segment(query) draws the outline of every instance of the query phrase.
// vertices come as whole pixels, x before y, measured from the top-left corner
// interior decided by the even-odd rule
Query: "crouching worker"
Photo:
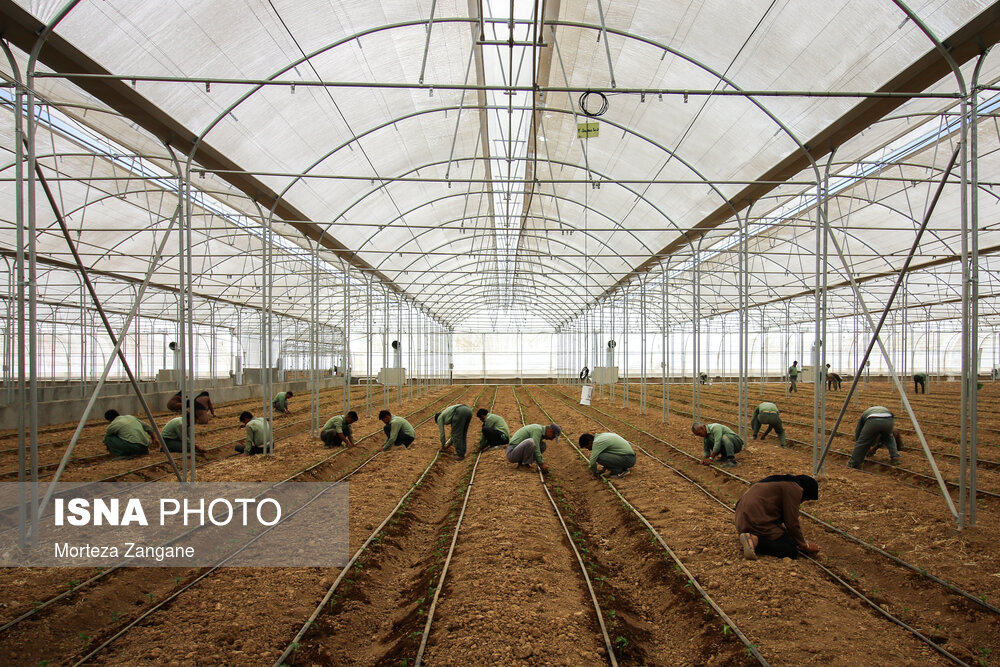
[[[478,446],[479,451],[485,451],[496,448],[505,446],[509,443],[510,435],[509,428],[505,420],[499,414],[491,413],[485,408],[480,408],[475,415],[483,422],[482,433]]]
[[[106,412],[104,416],[109,423],[103,441],[110,453],[116,457],[123,458],[131,458],[146,455],[151,442],[155,442],[159,446],[159,441],[153,428],[148,424],[131,415],[120,415],[116,410],[112,409]]]
[[[517,463],[519,467],[529,467],[533,461],[538,463],[540,470],[547,475],[549,469],[542,455],[547,446],[544,440],[553,440],[559,437],[561,430],[559,426],[554,423],[544,427],[538,423],[524,426],[512,435],[506,449],[506,458],[511,463]]]
[[[163,445],[166,450],[175,453],[181,453],[184,451],[183,446],[182,432],[185,428],[183,418],[178,416],[170,420],[163,428],[161,432],[163,440]],[[195,444],[195,452],[204,454],[206,450]],[[190,425],[190,413],[187,418]]]
[[[382,448],[383,451],[387,451],[394,446],[401,445],[408,449],[415,439],[415,431],[412,425],[403,417],[393,416],[389,410],[384,409],[379,412],[378,418],[385,424],[383,430],[387,437],[387,439]]]
[[[277,412],[283,414],[289,414],[292,412],[288,407],[288,399],[294,397],[294,392],[290,391],[285,392],[278,392],[272,400],[273,409]]]
[[[855,446],[848,464],[850,468],[859,468],[863,462],[870,449],[878,442],[886,445],[889,451],[891,464],[896,465],[901,461],[894,435],[894,416],[888,409],[882,406],[872,406],[863,412],[857,423],[855,433]]]
[[[355,445],[352,432],[351,425],[359,420],[356,411],[350,411],[343,415],[338,415],[330,418],[323,426],[321,432],[321,439],[326,447],[346,446],[351,447]]]
[[[262,417],[255,418],[250,411],[243,411],[239,418],[240,423],[245,427],[246,433],[246,441],[244,445],[236,445],[234,451],[248,455],[254,455],[264,453],[266,445],[272,441],[272,430],[270,424]]]
[[[635,452],[629,443],[623,438],[617,434],[608,432],[595,435],[588,433],[582,434],[579,439],[579,446],[583,449],[591,450],[589,468],[594,475],[598,476],[597,464],[604,466],[604,473],[618,477],[623,477],[628,474],[636,462]]]
[[[444,452],[451,445],[454,449],[456,460],[464,460],[467,446],[466,442],[467,434],[473,413],[471,408],[464,404],[457,404],[448,407],[434,415],[434,421],[438,425],[441,447]],[[445,425],[450,425],[450,437],[445,437]]]
[[[799,522],[799,508],[802,501],[818,499],[818,485],[815,479],[807,475],[772,475],[753,484],[737,502],[735,510],[735,523],[744,555],[747,559],[756,560],[758,556],[767,555],[782,558],[797,558],[800,551],[813,555],[819,551],[819,547],[805,541]]]
[[[766,425],[767,427],[764,432],[760,437],[761,440],[765,439],[768,434],[773,429],[778,437],[780,446],[784,448],[787,444],[785,433],[780,417],[779,411],[776,405],[770,402],[764,402],[755,408],[751,421],[752,435],[753,439],[757,439],[761,426]]]
[[[738,465],[734,455],[742,451],[744,443],[735,432],[723,425],[714,423],[706,424],[696,423],[692,425],[692,433],[703,438],[703,455],[702,464],[709,464],[717,459],[723,460],[722,468],[730,468]]]

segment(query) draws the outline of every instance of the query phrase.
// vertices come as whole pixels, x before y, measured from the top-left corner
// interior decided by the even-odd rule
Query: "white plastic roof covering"
[[[628,283],[637,268],[655,282],[663,260],[676,294],[690,293],[692,246],[679,241],[745,188],[801,149],[800,144],[840,122],[863,98],[728,94],[743,91],[875,91],[935,48],[901,2],[862,0],[820,3],[771,0],[663,2],[659,0],[516,1],[514,38],[519,45],[536,38],[543,46],[475,45],[480,32],[479,2],[454,0],[354,1],[255,0],[138,2],[81,0],[62,19],[54,34],[127,83],[142,97],[246,173],[207,173],[194,153],[192,184],[212,197],[193,217],[198,295],[235,304],[260,302],[261,240],[256,230],[270,207],[233,187],[233,176],[251,178],[278,194],[303,220],[275,219],[275,230],[287,240],[274,259],[275,311],[308,319],[311,272],[300,222],[318,226],[348,252],[323,251],[323,302],[342,309],[340,268],[350,263],[372,269],[355,273],[352,312],[359,317],[367,296],[363,282],[375,274],[375,309],[387,287],[448,327],[463,329],[557,328]],[[140,280],[177,204],[177,195],[138,173],[136,156],[163,175],[175,171],[164,143],[68,77],[38,78],[35,87],[53,112],[112,140],[105,150],[128,155],[116,165],[57,123],[40,128],[36,148],[88,264],[102,271]],[[853,174],[860,163],[892,156],[888,163],[834,192],[827,208],[854,273],[877,302],[882,275],[899,268],[958,135],[947,131],[919,150],[894,153],[917,136],[935,135],[959,108],[956,98],[917,98],[836,147],[830,173]],[[817,171],[806,168],[750,205],[750,306],[810,293],[815,281],[815,201]],[[959,253],[960,192],[955,171],[913,263],[930,266],[909,280],[913,300],[931,305],[947,302],[958,266],[945,263]],[[734,216],[713,222],[702,241],[702,313],[731,311],[738,302]],[[991,114],[981,120],[981,248],[1000,248],[993,184],[1000,135]],[[965,0],[930,0],[907,5],[932,35],[943,41],[989,9],[992,2]],[[609,103],[597,138],[577,139],[580,89],[604,90]],[[40,258],[71,261],[39,194]],[[508,41],[509,1],[483,0],[485,40]],[[6,23],[19,7],[44,23],[56,15],[65,2],[0,2]],[[0,182],[3,250],[13,248],[13,182]],[[152,282],[166,287],[176,283],[176,256],[158,266]],[[949,74],[915,92],[957,93],[956,78]],[[852,293],[830,299],[831,316],[854,312]],[[986,58],[980,81],[993,84],[1000,74],[1000,56]],[[831,247],[829,284],[843,285],[847,274]],[[13,118],[8,101],[0,141],[12,152]],[[692,91],[692,95],[621,93],[628,89]],[[992,273],[984,272],[982,293],[996,292]],[[28,45],[15,50],[23,74]],[[961,68],[969,83],[975,62]],[[267,78],[284,85],[251,86]],[[358,85],[309,85],[320,80]],[[817,168],[827,166],[824,146]]]

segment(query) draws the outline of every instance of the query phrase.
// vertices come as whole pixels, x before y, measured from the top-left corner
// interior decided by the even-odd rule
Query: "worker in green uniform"
[[[179,416],[168,421],[161,431],[164,446],[169,452],[179,453],[183,453],[183,447],[182,432],[184,428],[184,420]],[[203,454],[206,450],[195,444],[195,451]],[[188,420],[190,423],[190,414],[188,414]]]
[[[743,449],[743,442],[735,432],[723,425],[715,423],[704,424],[695,422],[692,426],[692,433],[703,438],[703,458],[700,463],[709,464],[717,458],[723,459],[722,467],[730,468],[738,465],[734,455]]]
[[[104,416],[109,423],[103,441],[111,454],[119,458],[131,458],[148,454],[148,449],[152,440],[160,447],[160,443],[153,428],[148,424],[131,415],[120,415],[115,409],[109,409]]]
[[[630,444],[618,434],[608,432],[597,434],[585,433],[580,436],[578,443],[580,448],[590,450],[589,468],[595,476],[600,476],[597,469],[598,463],[604,467],[603,473],[617,477],[623,477],[630,473],[631,469],[636,464],[636,455]]]
[[[848,464],[852,468],[860,468],[870,448],[880,441],[888,447],[890,458],[890,462],[894,465],[899,463],[900,458],[893,432],[894,428],[894,416],[888,409],[882,406],[872,406],[863,412],[857,423],[855,433],[855,446]]]
[[[797,381],[799,373],[799,369],[797,360],[788,368],[788,375],[790,383],[789,392],[797,392]]]
[[[272,441],[272,430],[270,424],[262,417],[254,417],[252,413],[244,410],[239,417],[239,423],[245,427],[246,437],[245,444],[235,446],[235,451],[248,455],[254,455],[264,453],[266,445]]]
[[[707,385],[708,383],[708,376],[707,372],[702,371],[699,376],[699,381],[701,385]]]
[[[479,451],[485,451],[507,445],[510,438],[509,428],[506,422],[500,415],[490,412],[486,408],[482,408],[477,411],[476,416],[483,422],[482,433],[478,446]]]
[[[537,462],[541,471],[547,475],[549,469],[542,455],[546,448],[545,440],[555,440],[561,433],[561,428],[554,423],[547,426],[539,424],[525,425],[511,436],[505,452],[507,460],[512,463],[517,463],[519,467],[530,467],[532,462]]]
[[[472,409],[464,404],[458,404],[447,407],[440,412],[435,414],[434,419],[439,429],[441,448],[443,452],[450,446],[454,448],[456,460],[461,460],[465,459],[467,433],[473,414]],[[451,425],[450,436],[446,440],[445,425]]]
[[[383,451],[387,451],[394,446],[401,445],[408,449],[415,439],[415,431],[412,425],[405,418],[398,416],[393,416],[389,410],[384,409],[379,412],[378,418],[385,424],[383,430],[387,437],[386,441],[382,447]]]
[[[346,446],[351,447],[355,446],[351,425],[359,420],[356,411],[349,411],[344,415],[338,415],[330,418],[323,426],[321,432],[321,439],[326,447]]]
[[[288,407],[287,401],[295,395],[291,390],[286,392],[278,392],[272,400],[272,405],[275,411],[284,414],[290,414],[290,411]]]
[[[774,403],[768,402],[763,402],[755,408],[751,421],[752,435],[753,439],[757,439],[762,424],[768,426],[760,437],[761,440],[765,439],[768,434],[773,429],[778,437],[780,446],[785,448],[787,444],[785,433],[778,409]]]
[[[926,393],[926,387],[927,373],[920,372],[913,374],[913,378],[915,389],[915,393]]]

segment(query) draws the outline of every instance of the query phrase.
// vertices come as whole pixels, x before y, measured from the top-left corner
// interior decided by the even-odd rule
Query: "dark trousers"
[[[505,446],[508,444],[509,440],[508,436],[499,430],[489,427],[483,427],[482,430],[483,437],[485,441],[484,447]]]
[[[397,435],[395,444],[398,445],[408,446],[414,442],[414,437],[400,431]],[[386,424],[383,429],[383,431],[387,438],[390,434],[391,430],[391,424]]]
[[[602,452],[598,457],[596,462],[606,468],[609,474],[616,475],[629,469],[635,465],[636,459],[635,454],[618,454],[606,452]]]
[[[924,380],[914,378],[915,393],[926,393],[925,382]]]
[[[177,439],[168,438],[164,438],[163,441],[168,451],[175,453],[183,453],[182,441]]]
[[[752,419],[751,424],[753,431],[752,435],[756,438],[762,425],[767,426],[761,439],[765,438],[773,428],[779,439],[780,446],[785,447],[787,443],[783,426],[779,414],[766,412],[757,412]]]
[[[131,457],[140,456],[148,454],[148,446],[130,442],[116,436],[110,435],[104,436],[104,443],[111,454],[117,457]]]
[[[722,438],[722,454],[725,459],[734,459],[734,455],[742,451],[744,443],[741,438],[735,435],[726,434]],[[711,457],[713,451],[713,447],[710,438],[704,438],[704,444],[703,449],[705,458]]]
[[[348,443],[345,435],[337,432],[335,429],[329,429],[321,432],[321,440],[327,447],[346,446]]]
[[[239,453],[246,453],[250,455],[255,455],[264,453],[264,447],[257,445],[253,445],[248,453],[245,451],[245,445],[241,444],[234,447],[235,451]]]
[[[771,540],[761,536],[757,535],[758,543],[754,553],[760,555],[773,556],[778,558],[782,558],[786,557],[794,559],[798,557],[798,548],[786,533],[776,540]]]
[[[451,441],[457,456],[465,456],[467,447],[466,440],[468,431],[473,414],[472,409],[464,405],[460,405],[455,410],[452,416],[452,420],[450,433]]]

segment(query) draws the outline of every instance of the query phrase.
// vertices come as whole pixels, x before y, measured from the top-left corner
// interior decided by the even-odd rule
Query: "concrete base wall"
[[[86,395],[81,397],[80,385],[41,387],[39,391],[41,401],[38,410],[40,426],[77,421],[87,405],[93,385]],[[104,384],[90,416],[90,420],[103,421],[103,413],[109,409],[114,409],[123,414],[142,415],[142,406],[129,383]],[[247,400],[261,396],[261,384],[233,385],[232,379],[215,379],[215,384],[199,381],[195,383],[195,392],[208,391],[216,405],[229,402]],[[177,392],[175,383],[144,382],[139,384],[146,400],[154,412],[164,411],[168,399]],[[273,384],[275,392],[292,390],[296,395],[292,400],[292,407],[300,394],[307,402],[311,384],[307,379]],[[17,411],[22,409],[23,405],[15,396],[15,403],[0,407],[0,423],[5,428],[15,428],[17,421]],[[319,389],[344,386],[344,377],[328,377],[318,381]]]

